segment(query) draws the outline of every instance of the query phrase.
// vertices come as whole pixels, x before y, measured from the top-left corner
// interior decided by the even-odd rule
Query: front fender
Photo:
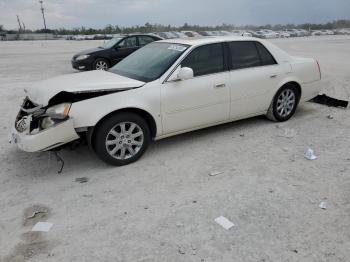
[[[102,118],[111,113],[122,109],[133,108],[145,111],[151,115],[156,123],[157,131],[156,136],[160,136],[163,132],[160,114],[160,86],[155,84],[153,85],[146,85],[140,88],[101,96],[78,102],[72,104],[69,115],[74,118],[74,127],[76,128],[91,127],[96,125]]]

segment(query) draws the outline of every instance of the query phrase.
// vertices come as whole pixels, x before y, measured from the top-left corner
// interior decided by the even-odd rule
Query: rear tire
[[[268,119],[278,122],[283,122],[289,120],[294,114],[297,108],[300,98],[300,94],[297,88],[292,84],[287,84],[280,88],[277,92],[272,102],[266,115]]]
[[[141,157],[147,148],[151,139],[150,130],[145,120],[137,114],[131,113],[119,113],[111,116],[107,118],[96,128],[93,140],[94,149],[99,158],[105,162],[112,165],[119,166],[126,165],[136,161]]]

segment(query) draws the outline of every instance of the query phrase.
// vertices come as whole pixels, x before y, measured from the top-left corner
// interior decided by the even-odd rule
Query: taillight
[[[316,62],[318,67],[320,78],[321,80],[322,76],[322,75],[319,63],[316,59]]]

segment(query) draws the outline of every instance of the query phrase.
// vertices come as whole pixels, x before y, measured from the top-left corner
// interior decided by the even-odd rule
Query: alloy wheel
[[[139,125],[135,123],[131,122],[121,122],[116,125],[111,129],[107,135],[105,142],[106,149],[109,155],[116,159],[121,160],[129,159],[135,156],[141,149],[143,145],[144,141],[144,135],[143,131]]]
[[[296,104],[296,96],[292,89],[286,88],[288,89],[283,90],[283,91],[280,95],[277,100],[277,106],[276,110],[279,116],[284,118],[288,116],[292,113],[294,108]]]

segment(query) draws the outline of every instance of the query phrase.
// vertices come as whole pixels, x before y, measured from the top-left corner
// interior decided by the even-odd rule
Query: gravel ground
[[[337,109],[311,103],[303,104],[289,122],[278,124],[258,117],[173,137],[153,143],[142,159],[131,165],[118,168],[107,166],[84,146],[74,151],[65,150],[61,154],[66,163],[63,174],[57,175],[58,164],[49,153],[24,153],[7,143],[7,137],[23,96],[23,89],[36,81],[63,74],[75,72],[70,65],[70,59],[76,51],[98,45],[95,41],[39,41],[35,42],[0,42],[0,174],[0,261],[132,261],[262,261],[350,261],[350,118],[349,109]],[[330,96],[350,100],[350,36],[272,40],[279,46],[293,55],[318,58],[322,68],[324,89]],[[31,233],[32,225],[38,221],[48,221],[54,224],[49,233]],[[222,215],[232,221],[236,226],[227,231],[215,223],[213,219]],[[319,158],[314,161],[306,160],[302,154],[310,146]],[[85,184],[74,181],[81,177],[89,178]],[[321,200],[327,203],[327,210],[319,208]],[[208,176],[213,171],[224,172],[216,176]],[[41,211],[32,219],[33,211]]]

